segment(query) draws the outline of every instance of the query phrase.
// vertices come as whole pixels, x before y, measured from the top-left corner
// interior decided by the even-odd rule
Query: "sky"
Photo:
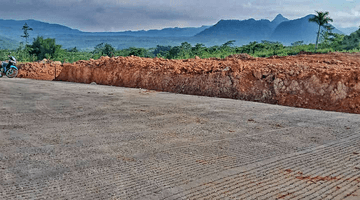
[[[92,32],[138,30],[160,29],[170,27],[199,27],[203,25],[213,25],[222,19],[235,19],[242,20],[252,18],[257,20],[262,19],[266,19],[273,20],[278,13],[289,19],[295,19],[303,17],[309,14],[315,14],[315,11],[328,11],[330,17],[334,20],[333,25],[340,28],[353,27],[360,27],[360,0],[268,0],[250,0],[246,1],[240,0],[0,0],[1,9],[0,14],[0,19],[11,19],[20,20],[33,19],[45,22],[59,24],[83,31]]]

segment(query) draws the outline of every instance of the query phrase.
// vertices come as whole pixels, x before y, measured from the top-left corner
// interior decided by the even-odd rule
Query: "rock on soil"
[[[21,65],[18,77],[25,78],[66,81],[85,83],[93,83],[116,86],[140,88],[184,94],[199,95],[229,98],[261,102],[313,109],[354,113],[360,113],[360,53],[343,53],[311,54],[307,53],[294,56],[261,58],[254,58],[246,54],[233,55],[223,59],[212,58],[208,59],[199,59],[173,60],[158,58],[124,57],[102,57],[98,60],[80,61],[70,64],[59,65],[42,63],[28,63]],[[57,71],[55,76],[55,65]]]

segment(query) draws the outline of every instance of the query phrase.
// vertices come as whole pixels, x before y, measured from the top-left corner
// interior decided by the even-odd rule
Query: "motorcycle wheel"
[[[13,68],[11,68],[6,72],[6,76],[9,78],[13,78],[17,76],[18,72],[18,70]]]

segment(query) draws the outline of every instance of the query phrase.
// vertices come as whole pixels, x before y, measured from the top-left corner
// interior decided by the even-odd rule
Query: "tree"
[[[319,42],[322,47],[322,48],[326,48],[330,47],[330,43],[332,38],[334,35],[332,32],[332,30],[335,28],[330,25],[326,25],[325,28],[325,30],[322,30],[320,34],[321,35],[319,41]]]
[[[290,44],[293,46],[299,46],[304,45],[304,42],[302,41],[297,41],[293,43]]]
[[[55,39],[49,38],[45,39],[41,36],[39,36],[35,39],[34,40],[32,45],[29,45],[30,49],[30,54],[36,55],[38,60],[43,60],[41,59],[47,58],[49,59],[57,57],[61,49],[61,45],[57,45],[55,41]]]
[[[112,57],[114,56],[115,48],[110,45],[111,44],[106,43],[104,46],[103,53],[104,54],[108,56]]]
[[[181,49],[179,46],[175,46],[171,48],[166,55],[166,58],[170,59],[174,59],[174,58],[178,57],[179,53],[180,53]]]
[[[92,52],[93,54],[97,54],[110,56],[110,57],[114,55],[115,50],[116,49],[109,44],[107,43],[103,44],[105,43],[101,43],[95,46],[93,51]]]
[[[249,45],[250,53],[252,50],[252,54],[255,54],[255,51],[257,47],[258,43],[259,42],[253,41],[255,42],[250,42]]]
[[[342,41],[344,40],[345,35],[343,34],[332,33],[332,36],[334,37],[330,38],[331,43],[331,47],[335,49],[336,50],[341,50]],[[359,46],[360,48],[360,43]]]
[[[234,42],[236,42],[236,40],[231,40],[229,41],[228,41],[222,45],[222,46],[226,47],[234,45]]]
[[[144,48],[140,48],[130,47],[130,50],[129,55],[131,55],[141,57],[151,57],[148,55],[148,51]]]
[[[201,57],[207,49],[204,44],[200,43],[197,43],[194,48],[193,46],[192,49],[193,54]]]
[[[191,44],[187,42],[183,42],[182,44],[181,42],[180,51],[178,55],[180,55],[180,58],[185,59],[187,57],[192,57],[192,46]]]
[[[153,55],[156,56],[160,57],[165,56],[167,52],[171,49],[171,46],[165,46],[157,45],[153,52]]]
[[[104,48],[104,43],[101,43],[95,46],[93,51],[91,52],[94,54],[101,54],[102,56],[102,52]]]
[[[250,42],[248,45],[244,45],[242,48],[242,53],[255,54],[255,50],[260,47],[263,47],[263,44],[261,44],[255,41],[252,41],[254,42]]]
[[[265,40],[262,40],[263,48],[266,48],[272,50],[274,56],[275,55],[278,53],[275,51],[283,49],[285,47],[281,44],[283,43],[278,42],[274,42]],[[259,45],[261,44],[256,44]]]
[[[24,37],[26,41],[26,45],[28,42],[29,35],[28,31],[32,31],[33,29],[28,26],[27,23],[25,23],[22,28],[23,32],[24,30],[24,35],[21,35],[21,37]]]
[[[78,52],[80,51],[76,48],[78,47],[75,47],[67,49],[68,52]]]
[[[235,40],[231,40],[226,42],[220,46],[220,50],[221,54],[225,57],[225,54],[229,54],[230,52],[234,52],[235,54],[235,49],[236,48],[230,47],[234,45]]]
[[[318,44],[320,33],[321,27],[327,28],[328,24],[331,20],[332,23],[333,21],[334,20],[329,17],[328,16],[329,12],[325,11],[327,12],[316,11],[316,12],[318,14],[311,18],[309,18],[309,22],[314,22],[318,24],[319,26],[317,34],[315,49],[315,53],[316,52]]]

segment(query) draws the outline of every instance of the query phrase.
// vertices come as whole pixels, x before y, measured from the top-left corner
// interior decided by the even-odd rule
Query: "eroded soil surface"
[[[246,54],[233,55],[223,59],[202,59],[170,60],[158,58],[122,57],[103,57],[98,60],[80,61],[70,64],[57,65],[49,64],[29,63],[22,65],[18,77],[51,80],[55,79],[55,66],[57,66],[56,80],[86,83],[94,82],[98,84],[150,89],[159,91],[215,97],[221,97],[254,101],[297,107],[353,113],[360,113],[360,54],[340,53],[318,54],[303,53],[295,56],[262,58],[253,58]]]

